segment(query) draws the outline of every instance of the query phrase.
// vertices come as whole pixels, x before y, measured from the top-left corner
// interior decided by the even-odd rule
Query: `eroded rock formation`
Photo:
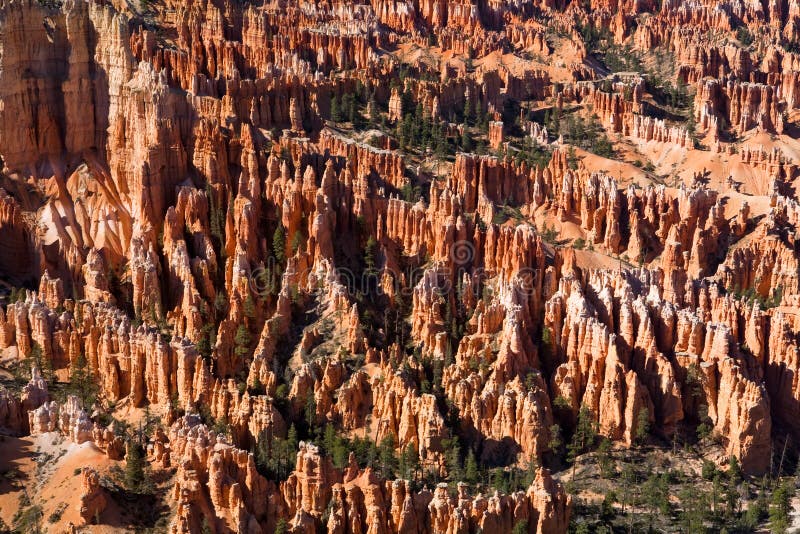
[[[170,532],[271,532],[284,523],[294,532],[510,532],[522,520],[530,532],[566,533],[573,505],[552,467],[554,432],[572,433],[582,413],[619,448],[641,440],[640,426],[674,443],[708,426],[724,459],[735,455],[748,475],[767,472],[775,435],[800,437],[798,232],[796,148],[800,9],[777,2],[542,2],[536,3],[376,0],[366,5],[156,1],[135,7],[117,2],[20,0],[0,5],[0,278],[4,300],[0,310],[0,427],[19,435],[57,432],[78,445],[91,441],[114,462],[123,459],[134,435],[115,415],[158,428],[142,439],[148,461],[165,473]],[[452,480],[453,465],[467,456],[478,464],[532,473],[523,486],[500,493],[483,481]],[[95,470],[84,468],[80,478],[81,518],[88,524],[101,516],[108,499]],[[354,449],[346,459],[336,445]]]

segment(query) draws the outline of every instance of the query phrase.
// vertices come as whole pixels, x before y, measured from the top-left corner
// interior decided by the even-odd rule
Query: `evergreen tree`
[[[323,448],[327,455],[332,456],[333,451],[335,447],[337,439],[335,428],[332,424],[326,424],[323,434],[323,438],[322,442]]]
[[[348,464],[350,451],[347,446],[347,443],[338,436],[334,443],[331,454],[334,466],[340,469],[344,468]]]
[[[614,476],[615,471],[613,459],[611,457],[612,442],[607,438],[603,438],[598,446],[597,457],[601,475],[605,478],[610,478]]]
[[[579,411],[577,424],[571,441],[567,448],[569,461],[572,462],[572,475],[574,480],[577,461],[577,457],[593,445],[596,438],[596,431],[595,424],[589,411],[585,406],[582,406]]]
[[[29,356],[26,360],[27,372],[33,366],[37,367],[43,379],[49,384],[53,384],[55,381],[55,374],[53,369],[51,360],[43,355],[42,349],[38,342],[32,340],[31,350]]]
[[[211,339],[216,335],[213,329],[213,324],[207,324],[202,327],[199,338],[196,344],[197,349],[202,358],[208,362],[210,361],[212,354],[215,340]]]
[[[608,491],[605,495],[604,499],[601,504],[601,509],[600,516],[602,520],[606,522],[610,522],[616,515],[616,511],[614,505],[617,499],[616,493],[613,491]]]
[[[471,99],[466,99],[464,107],[464,122],[465,126],[469,124],[473,124],[475,119],[474,108]]]
[[[735,456],[731,456],[729,460],[729,467],[727,473],[728,477],[732,484],[737,484],[742,481],[743,475],[742,470],[738,458]]]
[[[244,300],[243,307],[244,315],[250,319],[254,318],[256,314],[255,304],[251,294],[249,292]]]
[[[487,135],[490,116],[479,101],[477,104],[476,125],[480,131]]]
[[[338,123],[343,121],[340,100],[338,96],[334,94],[331,100],[331,119],[334,123]]]
[[[35,534],[39,534],[43,532],[42,527],[42,520],[43,514],[41,506],[36,505],[24,509],[20,509],[14,518],[14,532]]]
[[[411,113],[404,115],[402,120],[399,124],[399,136],[403,145],[408,146],[412,146],[414,142],[414,118]]]
[[[682,511],[681,516],[684,532],[706,532],[705,527],[706,515],[710,507],[707,495],[695,486],[692,484],[679,493]]]
[[[272,246],[273,254],[280,265],[285,261],[286,241],[286,233],[283,225],[279,223],[273,235]]]
[[[251,337],[249,332],[243,324],[240,324],[237,329],[234,339],[234,352],[237,357],[243,357],[248,354],[251,341]]]
[[[456,482],[463,479],[462,470],[460,445],[459,447],[458,438],[454,438],[443,440],[443,446],[446,452],[446,461],[448,477],[451,481]]]
[[[549,449],[557,456],[561,455],[561,450],[563,446],[563,440],[561,427],[557,424],[555,424],[550,427],[550,438],[548,444]]]
[[[696,429],[698,440],[702,441],[704,439],[711,433],[712,429],[712,422],[708,414],[708,408],[705,404],[701,404],[698,409],[698,416],[700,423]]]
[[[401,454],[399,468],[401,476],[406,479],[414,479],[419,468],[419,456],[417,450],[411,442],[403,451]]]
[[[739,513],[739,492],[736,484],[729,481],[725,488],[724,496],[725,502],[725,517],[729,520],[736,518]]]
[[[465,460],[464,475],[466,481],[471,484],[476,484],[479,480],[479,470],[477,462],[473,451],[470,449]]]
[[[127,442],[125,460],[124,481],[127,489],[132,492],[139,493],[144,489],[146,476],[145,471],[145,459],[143,449],[139,443],[132,439]]]
[[[376,273],[376,262],[377,242],[373,236],[369,236],[365,247],[364,254],[365,274],[372,275]]]
[[[631,499],[631,489],[637,482],[637,475],[630,463],[624,463],[621,471],[622,489],[622,498],[621,502],[622,510],[623,515],[625,512],[626,503],[630,503]]]
[[[72,367],[70,375],[70,382],[67,388],[68,393],[74,395],[80,399],[84,408],[89,409],[95,404],[98,388],[90,372],[87,360],[81,352]]]
[[[364,118],[360,111],[356,108],[353,114],[351,121],[354,130],[359,131],[364,130],[368,126],[368,122]]]
[[[353,122],[354,119],[357,112],[354,94],[348,93],[343,96],[342,101],[342,112],[346,121]]]
[[[591,413],[586,406],[582,406],[579,411],[578,419],[571,443],[568,447],[571,459],[574,459],[577,455],[581,454],[594,444],[596,437],[596,425],[592,418]]]
[[[649,413],[646,408],[641,408],[638,413],[637,416],[635,432],[635,440],[639,446],[643,444],[647,437],[650,428]]]
[[[462,127],[461,144],[461,149],[465,152],[472,152],[474,149],[474,143],[471,135],[467,127],[466,123]]]
[[[389,434],[381,440],[381,442],[378,448],[378,456],[381,474],[385,478],[392,478],[398,467],[398,463],[395,453],[395,441],[393,435]]]
[[[255,276],[256,278],[256,286],[259,290],[258,293],[262,301],[266,300],[268,296],[272,296],[276,294],[278,285],[276,282],[277,275],[270,261],[264,268],[257,271]],[[280,271],[280,267],[278,267],[278,271]]]
[[[294,468],[298,443],[296,428],[291,424],[286,438],[272,436],[267,430],[263,430],[258,437],[255,449],[256,464],[259,471],[265,476],[278,482],[286,480]]]
[[[212,187],[210,183],[206,183],[206,195],[208,199],[210,210],[210,230],[211,236],[215,238],[217,244],[221,247],[224,240],[224,219],[221,212],[222,211],[217,200]]]
[[[665,516],[669,514],[670,507],[669,502],[669,489],[667,479],[652,473],[643,486],[643,497],[648,510],[650,528],[652,529],[654,517],[658,514]]]
[[[305,236],[301,230],[297,230],[292,237],[291,248],[293,254],[295,254],[299,251],[305,249],[305,244],[306,240]]]
[[[791,506],[790,502],[794,492],[794,488],[787,482],[782,482],[773,493],[769,510],[770,527],[770,531],[774,533],[781,533],[786,532],[789,525],[789,513],[791,510]]]
[[[304,409],[304,418],[309,435],[313,433],[317,430],[317,411],[315,398],[312,391],[308,395]]]
[[[251,389],[251,395],[264,395],[265,393],[264,387],[259,377],[255,376]]]

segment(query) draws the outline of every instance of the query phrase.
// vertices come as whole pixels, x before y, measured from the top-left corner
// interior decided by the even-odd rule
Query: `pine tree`
[[[466,99],[464,107],[464,122],[465,126],[469,124],[473,124],[475,118],[473,105],[471,99]]]
[[[789,513],[791,510],[791,499],[794,491],[788,482],[782,482],[773,493],[769,510],[770,527],[770,531],[776,533],[781,533],[786,532],[789,525]]]
[[[267,430],[263,430],[258,437],[255,449],[256,464],[259,471],[266,476],[279,482],[286,479],[294,468],[298,443],[297,432],[292,423],[286,438],[274,437]]]
[[[251,294],[248,293],[243,303],[243,310],[246,317],[251,319],[255,317],[256,313],[255,304]]]
[[[550,427],[550,438],[548,444],[549,449],[557,456],[560,455],[563,444],[562,431],[560,425],[555,424]]]
[[[263,384],[258,376],[256,376],[253,381],[251,389],[253,395],[261,395],[265,394],[264,388]]]
[[[285,228],[279,223],[273,235],[272,246],[274,255],[279,264],[283,264],[285,260],[286,242]]]
[[[125,458],[126,462],[124,473],[124,480],[126,488],[130,491],[135,493],[139,493],[145,484],[145,460],[143,451],[141,445],[133,440],[128,440]]]
[[[467,455],[465,463],[464,472],[464,476],[466,481],[471,484],[476,484],[479,480],[479,470],[477,462],[473,451],[470,449]]]
[[[203,359],[209,362],[211,358],[213,350],[213,344],[212,339],[215,335],[213,328],[213,324],[207,324],[202,327],[199,338],[196,344],[197,351]]]
[[[649,413],[646,408],[642,408],[638,411],[635,432],[635,440],[639,445],[643,444],[647,437],[650,428]]]
[[[217,243],[221,246],[224,240],[224,223],[221,214],[221,210],[217,201],[210,183],[206,183],[206,195],[208,199],[210,210],[210,234],[216,239]]]
[[[349,460],[349,456],[350,452],[345,441],[341,439],[337,439],[334,445],[334,448],[332,452],[332,457],[334,466],[340,469],[344,468],[348,464]]]
[[[685,532],[705,532],[705,526],[706,516],[710,509],[710,504],[708,501],[708,496],[696,486],[690,485],[679,493],[682,510],[681,518]]]
[[[306,240],[304,235],[302,231],[298,230],[292,237],[291,248],[293,254],[295,254],[299,251],[305,249],[305,244]]]
[[[735,456],[731,456],[729,460],[729,467],[727,473],[728,477],[732,484],[737,484],[741,481],[743,476],[741,467],[738,458]]]
[[[70,382],[67,391],[81,400],[84,408],[88,409],[95,403],[98,390],[90,371],[85,356],[81,352],[72,367],[70,375]]]
[[[22,509],[14,516],[14,532],[23,532],[33,534],[39,534],[43,532],[42,527],[42,522],[43,514],[41,506],[37,505]]]
[[[702,441],[704,439],[711,433],[712,429],[712,422],[708,414],[708,408],[705,404],[701,404],[698,409],[698,416],[700,423],[696,429],[698,440]]]
[[[365,274],[370,275],[375,274],[377,245],[377,242],[373,236],[369,236],[365,247],[364,254]]]
[[[443,446],[446,451],[446,459],[448,478],[452,481],[456,482],[463,479],[461,459],[461,452],[458,440],[458,438],[454,438],[443,440]]]
[[[344,120],[351,122],[355,119],[355,116],[357,112],[355,100],[354,96],[349,93],[343,96],[342,101],[342,113]]]
[[[35,365],[39,370],[43,379],[50,384],[55,383],[55,374],[53,369],[51,360],[43,355],[42,349],[38,342],[32,340],[31,350],[28,359],[29,364],[27,366],[29,372],[31,366]]]
[[[582,406],[579,411],[577,425],[572,440],[568,446],[568,458],[573,464],[572,474],[574,480],[577,457],[584,452],[588,447],[592,446],[596,438],[596,430],[594,421],[592,420],[592,416],[587,407]]]
[[[378,456],[381,474],[385,478],[392,478],[398,467],[397,458],[395,454],[395,440],[393,435],[389,434],[381,440],[380,444],[378,447]]]
[[[342,116],[341,105],[338,95],[334,95],[331,99],[331,120],[335,123],[342,122],[343,118]]]
[[[296,450],[298,443],[297,432],[293,423],[289,429],[286,440],[288,444],[292,450]]]
[[[245,357],[249,352],[249,348],[251,341],[251,337],[249,332],[243,324],[240,324],[237,329],[234,339],[234,345],[235,343],[234,352],[238,358]]]
[[[592,416],[587,407],[583,406],[579,409],[578,419],[572,441],[569,447],[571,457],[574,458],[583,452],[594,443],[596,436],[596,429]]]
[[[414,479],[419,468],[419,456],[417,450],[411,442],[403,451],[401,455],[399,468],[401,476],[406,479]]]
[[[621,472],[621,478],[623,482],[622,487],[622,497],[621,504],[622,508],[621,510],[624,515],[626,503],[630,503],[631,490],[632,486],[637,482],[637,476],[631,464],[627,463],[624,463]]]
[[[607,438],[603,438],[600,442],[597,453],[598,464],[599,464],[601,475],[605,478],[609,478],[613,476],[615,471],[614,466],[614,462],[610,455],[612,446],[611,441]]]
[[[643,486],[643,497],[649,513],[650,528],[652,528],[653,520],[657,512],[663,515],[669,514],[670,507],[669,502],[669,487],[666,479],[661,476],[652,473],[648,478]]]
[[[325,429],[323,433],[323,448],[328,456],[332,456],[333,451],[335,447],[337,438],[335,429],[332,424],[326,424]]]
[[[304,417],[305,421],[309,434],[317,430],[317,423],[316,402],[314,397],[313,392],[310,392],[307,398],[306,403],[304,409]]]
[[[610,522],[616,515],[616,511],[614,505],[617,499],[616,493],[613,491],[608,491],[605,495],[604,499],[601,504],[601,509],[600,516],[602,520],[606,522]]]
[[[461,149],[465,152],[472,152],[474,149],[474,143],[471,135],[467,127],[466,123],[462,126],[461,145]]]

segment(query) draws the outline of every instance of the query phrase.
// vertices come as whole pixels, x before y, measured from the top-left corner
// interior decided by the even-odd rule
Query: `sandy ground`
[[[623,188],[632,183],[644,186],[649,185],[652,181],[643,170],[630,163],[614,159],[608,159],[580,149],[575,149],[576,156],[581,159],[585,167],[591,172],[603,172],[613,178],[617,181],[618,187]]]
[[[22,438],[3,436],[0,442],[0,472],[7,475],[0,478],[0,517],[8,525],[12,524],[14,515],[19,508],[20,498],[26,493],[31,502],[42,507],[43,516],[42,526],[50,533],[68,532],[69,524],[82,525],[80,514],[80,469],[85,466],[91,466],[104,474],[114,463],[90,442],[79,445],[68,441],[56,433],[47,433],[35,437],[27,436]],[[80,532],[105,533],[120,532],[117,520],[120,514],[116,504],[109,498],[109,504],[101,517],[102,525],[85,527]],[[61,510],[60,518],[53,513]],[[15,474],[9,477],[10,470]]]
[[[32,476],[35,466],[32,458],[33,446],[30,438],[19,438],[7,436],[0,436],[0,471],[3,475],[0,479],[0,517],[6,525],[11,525],[13,516],[18,506],[19,498],[26,486],[33,484],[34,480]]]

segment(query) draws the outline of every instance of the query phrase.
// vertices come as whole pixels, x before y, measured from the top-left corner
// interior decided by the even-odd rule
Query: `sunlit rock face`
[[[105,481],[109,466],[130,458],[131,440],[138,440],[150,468],[162,474],[158,488],[169,532],[258,532],[401,533],[511,532],[522,521],[530,532],[567,532],[574,501],[561,484],[559,432],[572,435],[582,419],[623,450],[648,438],[675,443],[702,428],[713,437],[716,461],[736,457],[747,475],[768,472],[774,435],[800,437],[797,207],[798,9],[792,2],[486,2],[377,0],[362,4],[156,0],[143,3],[12,0],[0,5],[0,356],[0,426],[3,432],[38,441],[54,435],[75,446],[89,444],[110,464],[85,467],[72,479],[81,514],[60,522],[90,524],[114,510],[115,493]],[[523,484],[497,492],[486,473],[496,468],[527,473]],[[480,472],[470,480],[453,466],[467,461]]]

